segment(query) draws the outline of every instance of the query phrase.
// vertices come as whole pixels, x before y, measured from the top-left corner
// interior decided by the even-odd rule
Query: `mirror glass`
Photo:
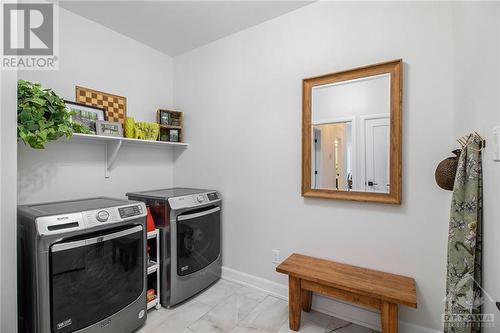
[[[390,125],[391,103],[391,77],[389,73],[316,86],[312,87],[311,100],[312,117],[311,122],[312,145],[311,150],[311,188],[344,191],[390,193]]]

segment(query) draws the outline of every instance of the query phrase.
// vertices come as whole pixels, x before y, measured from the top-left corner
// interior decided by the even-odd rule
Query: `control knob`
[[[201,203],[204,201],[204,196],[202,195],[198,195],[197,200],[200,204]]]
[[[107,221],[109,217],[109,213],[103,209],[96,214],[96,219],[100,222],[105,222]]]

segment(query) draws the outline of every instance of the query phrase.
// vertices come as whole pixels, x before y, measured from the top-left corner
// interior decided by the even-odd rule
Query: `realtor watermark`
[[[2,2],[1,14],[2,20],[2,25],[1,42],[2,48],[1,69],[28,70],[54,70],[58,69],[58,48],[59,42],[58,37],[58,8],[56,4],[45,2],[26,2],[21,3],[7,2]]]
[[[446,327],[462,328],[465,327],[494,327],[495,323],[494,314],[443,314],[442,320]]]
[[[488,328],[495,327],[495,313],[483,313],[485,303],[490,303],[495,304],[493,299],[471,275],[465,274],[455,286],[448,291],[448,295],[443,300],[451,311],[442,314],[442,318],[443,326],[448,329],[471,328]],[[476,287],[471,290],[469,284],[471,283]]]

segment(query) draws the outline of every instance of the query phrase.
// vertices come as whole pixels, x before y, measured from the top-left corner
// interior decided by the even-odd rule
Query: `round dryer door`
[[[177,221],[177,271],[178,275],[182,276],[190,274],[200,270],[207,266],[218,258],[220,251],[221,232],[220,231],[220,207],[211,206],[207,208],[187,212],[178,216]]]

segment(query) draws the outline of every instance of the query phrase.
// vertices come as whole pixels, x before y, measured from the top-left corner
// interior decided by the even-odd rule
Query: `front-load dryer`
[[[155,221],[156,227],[160,229],[160,264],[161,268],[160,279],[160,302],[165,307],[171,307],[195,295],[208,287],[219,279],[221,275],[222,258],[221,249],[221,214],[222,200],[219,192],[212,190],[185,188],[172,188],[166,189],[131,193],[127,193],[128,199],[142,201],[149,207]]]

